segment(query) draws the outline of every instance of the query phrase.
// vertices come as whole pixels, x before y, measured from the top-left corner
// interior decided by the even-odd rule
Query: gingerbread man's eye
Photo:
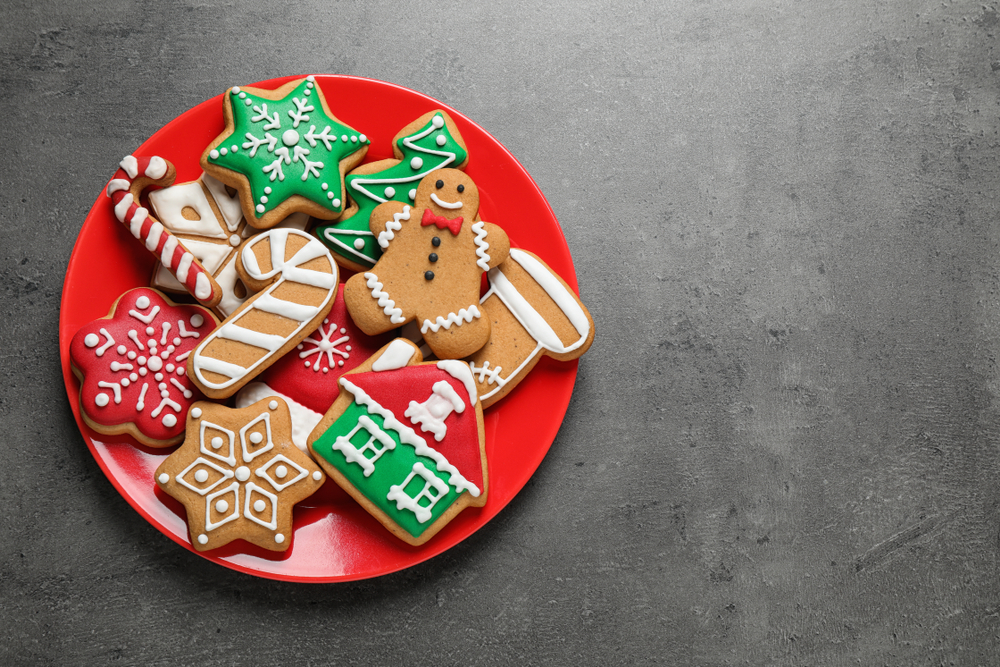
[[[460,184],[457,187],[458,194],[459,193],[463,193],[465,188],[464,189],[464,185]]]
[[[439,189],[443,188],[444,185],[444,181],[442,180],[437,180],[435,186],[436,184],[436,188]]]

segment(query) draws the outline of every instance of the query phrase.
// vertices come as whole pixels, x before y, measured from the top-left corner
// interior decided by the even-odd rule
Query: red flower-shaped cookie
[[[137,288],[124,293],[110,309],[108,316],[93,321],[79,330],[70,344],[71,364],[81,383],[80,396],[81,413],[90,427],[104,434],[129,433],[142,443],[155,447],[171,446],[183,439],[186,415],[192,403],[203,397],[186,376],[186,359],[201,339],[218,325],[218,320],[209,310],[200,306],[176,304],[158,291],[148,288]]]

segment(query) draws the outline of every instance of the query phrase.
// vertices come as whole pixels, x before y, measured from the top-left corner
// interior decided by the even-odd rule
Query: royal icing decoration
[[[126,156],[107,188],[107,196],[111,199],[117,219],[128,227],[132,235],[162,262],[185,288],[204,305],[211,307],[217,305],[222,295],[217,283],[188,249],[161,222],[150,216],[148,210],[138,204],[139,189],[135,187],[133,181],[141,176],[157,185],[171,185],[173,173],[169,163],[158,157],[140,157]]]
[[[232,315],[193,352],[191,366],[195,379],[214,397],[223,397],[231,395],[276,359],[287,345],[299,341],[311,332],[306,326],[330,310],[337,287],[338,271],[328,250],[317,240],[306,233],[288,229],[272,229],[253,238],[242,248],[241,259],[246,273],[254,280],[262,282],[273,280],[269,287],[257,294]],[[254,323],[253,313],[273,313],[296,323],[285,336],[260,330]],[[233,354],[214,351],[212,345],[217,339],[232,342],[252,360],[248,365],[241,365],[228,360]],[[282,286],[288,283],[317,288],[306,292],[306,301],[289,298]],[[270,267],[266,272],[262,270],[255,254],[256,248],[264,248]],[[300,246],[290,258],[285,258],[289,238],[297,238]],[[318,258],[326,258],[325,271],[302,266]],[[230,352],[235,348],[230,344],[226,347]]]
[[[191,413],[193,436],[187,438],[181,447],[164,461],[154,476],[161,489],[185,505],[193,546],[200,551],[214,549],[240,537],[268,550],[283,551],[289,547],[291,535],[292,505],[314,493],[322,484],[324,477],[314,462],[292,444],[287,407],[282,401],[267,398],[244,409],[231,409],[217,404],[201,403]]]
[[[269,99],[247,89],[231,88],[225,100],[232,113],[232,128],[216,141],[203,159],[203,163],[233,171],[246,177],[254,207],[252,213],[259,219],[295,195],[299,195],[328,210],[332,218],[344,210],[343,181],[339,163],[370,144],[367,137],[334,118],[317,92],[315,78],[309,75],[279,99]]]
[[[437,169],[462,165],[467,161],[468,153],[451,132],[442,112],[435,112],[424,126],[414,133],[399,138],[395,143],[396,154],[403,158],[386,168],[373,173],[350,173],[345,178],[347,193],[358,208],[354,213],[332,224],[318,227],[316,233],[334,253],[364,268],[373,266],[385,246],[375,239],[369,229],[369,219],[375,206],[390,200],[411,204],[415,196],[416,186],[423,177]]]
[[[206,337],[218,323],[206,309],[197,306],[174,304],[153,289],[137,288],[122,295],[109,316],[92,322],[80,329],[72,341],[70,349],[72,366],[82,378],[80,394],[81,407],[88,421],[98,430],[108,433],[130,432],[142,442],[156,446],[172,444],[182,436],[184,416],[192,403],[202,396],[184,374],[184,361],[199,340]]]
[[[311,436],[311,450],[320,462],[349,493],[364,500],[393,532],[414,545],[424,542],[448,521],[438,521],[455,505],[484,504],[486,495],[485,457],[481,426],[482,414],[471,372],[463,362],[419,363],[421,356],[414,344],[398,338],[370,361],[369,368],[347,373],[339,380],[343,393]]]

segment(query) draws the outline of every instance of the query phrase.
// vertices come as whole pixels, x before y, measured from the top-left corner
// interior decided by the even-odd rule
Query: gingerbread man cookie
[[[160,465],[155,474],[155,480],[161,490],[185,505],[192,545],[198,552],[217,548],[239,538],[269,550],[286,551],[292,542],[292,506],[322,487],[325,477],[313,461],[292,443],[289,410],[282,400],[271,397],[240,410],[208,402],[195,403],[187,416],[185,443]]]
[[[484,317],[479,303],[481,275],[507,258],[511,246],[506,233],[498,226],[478,219],[479,192],[471,178],[459,170],[441,169],[426,176],[417,187],[413,207],[394,201],[379,205],[372,213],[370,227],[384,253],[371,270],[347,280],[344,294],[348,309],[357,326],[369,335],[377,335],[416,319],[426,343],[439,359],[463,358],[481,348],[490,337],[490,318]]]

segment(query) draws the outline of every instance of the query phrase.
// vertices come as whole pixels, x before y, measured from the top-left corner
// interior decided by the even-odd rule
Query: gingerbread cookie
[[[186,360],[196,344],[218,326],[218,321],[210,311],[197,305],[179,305],[152,288],[137,288],[124,293],[112,306],[107,316],[89,323],[77,332],[70,345],[70,357],[73,371],[80,380],[80,404],[82,417],[93,430],[106,434],[129,434],[148,446],[163,447],[175,444],[183,438],[185,416],[191,404],[201,398],[201,393],[188,379],[185,373]]]
[[[482,411],[468,365],[455,359],[425,364],[417,347],[405,339],[396,339],[359,367],[341,377],[341,393],[309,438],[309,448],[323,469],[360,504],[394,534],[411,545],[422,545],[467,506],[484,506],[489,488]]]
[[[239,538],[271,551],[285,551],[292,545],[292,506],[319,490],[325,478],[315,463],[292,444],[290,418],[287,406],[280,399],[268,398],[243,409],[234,409],[208,402],[197,402],[188,413],[185,442],[160,465],[154,479],[161,490],[181,502],[185,507],[192,545],[199,551],[215,549]]]
[[[242,246],[238,268],[242,279],[252,291],[258,292],[243,304],[197,347],[188,361],[188,375],[208,397],[219,399],[230,396],[310,334],[326,316],[333,304],[338,284],[338,269],[329,252],[318,240],[306,233],[290,229],[272,229],[250,239]]]
[[[468,152],[460,132],[449,115],[437,109],[423,115],[407,125],[397,133],[392,142],[395,159],[388,159],[361,165],[345,177],[346,189],[351,205],[335,223],[317,227],[315,233],[325,243],[341,266],[356,271],[363,271],[371,268],[381,255],[381,250],[369,226],[372,211],[380,204],[391,200],[411,204],[416,198],[416,187],[422,178],[434,170],[444,168],[464,168],[468,161]]]
[[[502,262],[509,253],[509,240],[502,228],[478,219],[479,195],[475,184],[465,173],[453,169],[441,169],[420,180],[412,207],[398,202],[380,204],[372,214],[370,228],[383,250],[383,255],[370,271],[352,276],[346,283],[345,298],[351,316],[361,329],[370,335],[380,334],[416,319],[426,343],[438,358],[462,358],[481,348],[490,337],[490,319],[483,316],[479,306],[479,292],[482,273]]]
[[[594,340],[595,328],[589,312],[571,288],[537,256],[527,251],[512,248],[507,259],[488,273],[489,289],[480,302],[492,320],[490,341],[474,354],[466,358],[476,380],[481,402],[486,409],[512,390],[544,355],[563,361],[577,358],[587,351]]]
[[[143,243],[199,302],[208,307],[214,307],[219,303],[222,294],[218,284],[195,257],[162,223],[151,216],[146,208],[139,205],[140,194],[149,185],[170,186],[176,178],[176,171],[172,164],[159,157],[134,157],[130,155],[124,158],[106,190],[107,196],[111,199],[117,219],[127,226],[132,235]]]
[[[323,93],[312,76],[286,83],[275,91],[235,86],[224,94],[224,116],[226,128],[207,148],[201,158],[202,168],[212,176],[238,190],[243,211],[249,223],[258,229],[270,229],[293,212],[300,211],[324,220],[336,219],[343,213],[346,203],[343,192],[344,174],[362,162],[370,142],[365,135],[340,122],[329,109]]]

